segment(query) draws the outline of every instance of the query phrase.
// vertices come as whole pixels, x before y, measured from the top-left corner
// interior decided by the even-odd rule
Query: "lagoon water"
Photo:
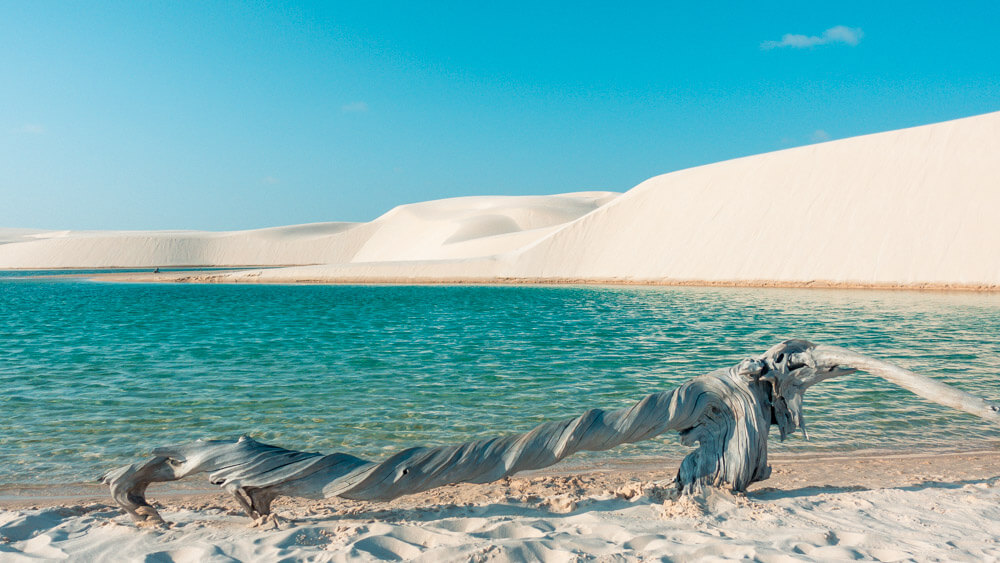
[[[412,445],[433,445],[526,430],[541,422],[577,415],[588,408],[617,408],[695,376],[758,354],[783,339],[797,337],[844,346],[885,359],[993,400],[1000,399],[1000,294],[668,287],[338,286],[111,284],[78,279],[40,279],[20,273],[0,273],[0,485],[90,482],[106,469],[140,460],[155,446],[203,438],[228,438],[244,434],[293,449],[351,453],[377,459]],[[1000,432],[971,416],[928,403],[880,380],[858,374],[816,386],[806,395],[805,414],[812,441],[798,435],[772,447],[772,452],[825,452],[863,449],[904,450],[997,448]],[[575,458],[582,461],[613,458],[679,457],[688,451],[672,433],[649,441]]]

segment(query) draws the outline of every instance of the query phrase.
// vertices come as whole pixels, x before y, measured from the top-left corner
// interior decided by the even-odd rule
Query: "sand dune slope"
[[[619,194],[612,192],[580,192],[576,193],[547,196],[476,196],[446,199],[399,206],[373,221],[374,232],[350,261],[354,263],[389,262],[415,262],[433,260],[449,260],[485,257],[513,252],[549,234],[560,227],[585,215],[614,199]]]
[[[517,276],[639,280],[775,280],[805,282],[813,280],[881,284],[1000,284],[1000,112],[937,124],[842,140],[749,157],[671,173],[648,180],[611,203],[523,251],[513,267]]]
[[[233,232],[177,231],[88,232],[0,229],[0,268],[106,268],[110,267],[286,265],[334,264],[463,259],[508,253],[535,241],[562,225],[590,212],[619,195],[612,192],[582,192],[549,196],[487,196],[454,198],[399,206],[370,223],[322,223]]]
[[[307,264],[344,261],[349,259],[365,239],[368,229],[366,224],[342,223],[320,223],[313,224],[235,232],[171,231],[39,231],[18,237],[8,237],[9,242],[0,243],[0,268],[99,268],[120,267],[272,265]]]
[[[350,263],[217,276],[217,281],[493,281],[500,280],[682,283],[686,282],[822,284],[839,285],[1000,287],[1000,150],[1000,112],[942,123],[848,139],[732,160],[655,177],[586,214],[557,226],[522,233],[536,238],[526,244],[464,253],[427,252],[421,242],[398,252],[361,253]],[[422,232],[414,222],[406,227]]]
[[[732,283],[772,282],[776,283],[1000,287],[1000,116],[999,112],[952,121],[819,144],[712,164],[654,177],[620,196],[612,192],[584,192],[551,196],[463,197],[400,206],[369,223],[332,223],[226,233],[182,232],[82,233],[0,230],[0,268],[25,268],[202,265],[293,265],[297,267],[189,278],[207,281],[496,281],[501,280],[683,283],[689,281]]]

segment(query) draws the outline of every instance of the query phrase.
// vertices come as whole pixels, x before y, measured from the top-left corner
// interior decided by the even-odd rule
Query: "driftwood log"
[[[806,389],[821,381],[860,370],[884,378],[928,400],[1000,423],[1000,406],[902,368],[838,347],[818,345],[802,340],[790,340],[778,344],[759,357],[694,378],[675,389],[651,394],[632,406],[614,411],[591,409],[576,418],[542,424],[527,433],[473,441],[458,445],[409,448],[378,464],[345,453],[323,454],[294,451],[258,442],[246,436],[236,440],[202,441],[154,449],[152,459],[106,472],[100,480],[109,485],[113,498],[140,525],[164,525],[158,513],[146,500],[145,492],[149,483],[172,481],[208,471],[210,481],[231,493],[252,519],[270,517],[270,504],[278,495],[315,499],[337,497],[360,500],[387,500],[452,483],[488,483],[522,471],[547,467],[581,450],[597,451],[651,438],[672,429],[678,431],[684,444],[698,447],[682,461],[673,485],[683,494],[695,493],[708,486],[744,491],[750,484],[768,478],[767,439],[772,424],[777,426],[782,439],[800,427],[803,431],[802,402]]]

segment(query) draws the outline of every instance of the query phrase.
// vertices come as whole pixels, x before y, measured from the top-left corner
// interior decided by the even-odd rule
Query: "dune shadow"
[[[570,511],[553,510],[548,507],[528,504],[498,503],[475,505],[454,505],[448,504],[406,508],[376,508],[339,514],[335,512],[327,514],[318,514],[285,520],[293,524],[314,523],[344,520],[374,520],[384,522],[430,522],[453,518],[484,518],[507,517],[530,518],[553,518],[566,517],[589,512],[610,512],[629,507],[655,504],[649,499],[645,497],[628,501],[619,498],[603,499],[583,499]]]
[[[779,489],[771,487],[766,487],[748,492],[746,497],[762,501],[769,501],[792,498],[799,498],[815,496],[821,494],[856,492],[879,490],[917,491],[931,489],[958,489],[968,485],[985,484],[994,480],[999,477],[951,481],[938,481],[930,480],[910,485],[890,487],[842,486],[827,485],[802,487],[794,489]]]

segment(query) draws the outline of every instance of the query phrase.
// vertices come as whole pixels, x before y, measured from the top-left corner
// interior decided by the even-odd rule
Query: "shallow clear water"
[[[35,279],[0,273],[0,484],[88,482],[109,468],[139,460],[154,446],[202,438],[234,437],[243,433],[290,448],[325,452],[344,451],[377,459],[403,447],[445,443],[529,429],[538,422],[574,416],[589,408],[616,408],[695,376],[758,354],[784,338],[799,337],[847,347],[885,359],[992,399],[1000,399],[1000,296],[986,294],[711,288],[589,287],[456,287],[114,284],[68,279]],[[996,447],[1000,434],[974,417],[933,405],[872,377],[856,375],[820,385],[807,393],[805,411],[812,441],[797,436],[772,449],[779,452],[948,447]],[[679,456],[688,450],[671,435],[585,457]]]

